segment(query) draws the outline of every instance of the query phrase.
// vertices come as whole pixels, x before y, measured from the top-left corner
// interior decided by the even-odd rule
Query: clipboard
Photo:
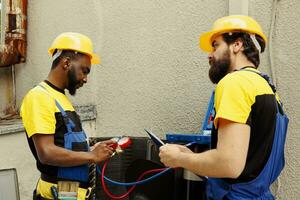
[[[158,137],[152,132],[146,129],[144,129],[150,137],[155,144],[159,147],[163,145],[165,145],[165,143]]]

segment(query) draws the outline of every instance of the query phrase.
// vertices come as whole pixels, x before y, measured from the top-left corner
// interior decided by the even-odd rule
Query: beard
[[[226,51],[225,51],[221,59],[217,60],[213,57],[212,58],[209,63],[211,67],[210,66],[209,73],[209,77],[211,81],[213,84],[217,84],[228,72],[230,67],[230,53],[229,49]]]
[[[70,67],[72,68],[68,71],[67,77],[68,75],[68,86],[67,88],[69,92],[72,96],[76,94],[77,86],[79,82],[80,81],[77,81],[75,68],[74,67]]]

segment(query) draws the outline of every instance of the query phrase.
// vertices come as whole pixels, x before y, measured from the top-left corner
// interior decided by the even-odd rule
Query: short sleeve
[[[36,89],[32,89],[24,98],[21,107],[20,112],[23,123],[28,136],[29,137],[37,133],[42,134],[55,134],[55,127],[56,123],[55,114],[56,108],[54,99],[44,92]]]
[[[221,118],[229,120],[234,122],[246,124],[246,123],[251,111],[251,107],[253,103],[249,95],[248,87],[245,81],[240,80],[240,77],[233,74],[229,74],[222,79],[219,83],[216,88],[215,97],[215,107],[216,115],[214,121],[215,127],[218,127],[218,120]]]

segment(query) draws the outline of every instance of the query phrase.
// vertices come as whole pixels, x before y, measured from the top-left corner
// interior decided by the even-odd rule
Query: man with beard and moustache
[[[208,177],[206,192],[207,199],[219,200],[262,199],[274,199],[269,187],[278,177],[284,166],[284,145],[287,131],[288,119],[284,113],[275,88],[268,76],[257,70],[260,62],[260,53],[264,51],[267,39],[258,23],[249,16],[237,15],[231,15],[216,20],[211,31],[200,36],[200,49],[210,53],[208,57],[210,66],[209,77],[213,84],[217,84],[215,91],[214,107],[215,111],[214,123],[212,131],[211,150],[200,153],[194,153],[185,146],[169,144],[160,147],[160,159],[166,166],[174,168],[179,167],[185,168],[199,175]]]
[[[91,64],[96,64],[100,63],[99,57],[93,53],[93,48],[91,40],[86,36],[78,33],[68,32],[59,35],[53,42],[49,49],[49,53],[52,57],[53,61],[51,70],[46,79],[28,92],[23,100],[20,111],[30,149],[36,160],[37,167],[41,174],[40,178],[35,189],[33,199],[58,199],[54,190],[60,191],[60,186],[66,188],[75,188],[72,194],[76,198],[80,200],[84,200],[90,191],[88,183],[89,164],[95,163],[99,163],[111,157],[113,150],[110,146],[114,143],[112,140],[97,143],[90,149],[85,132],[83,131],[80,119],[65,93],[66,88],[71,95],[75,95],[77,89],[83,86],[87,81],[87,77],[91,69]]]

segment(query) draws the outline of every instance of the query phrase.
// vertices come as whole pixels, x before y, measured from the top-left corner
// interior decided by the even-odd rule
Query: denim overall
[[[270,190],[270,186],[277,178],[284,167],[285,162],[284,157],[284,147],[286,136],[287,129],[289,121],[287,117],[283,112],[281,105],[277,101],[274,94],[274,100],[276,103],[276,124],[273,143],[271,152],[267,162],[263,169],[257,177],[253,180],[245,183],[229,184],[221,179],[215,178],[209,178],[207,185],[207,200],[220,200],[224,199],[237,200],[271,200],[275,199]],[[244,71],[250,71],[258,74],[264,78],[269,84],[275,94],[276,90],[270,79],[267,75],[257,72],[249,70]]]
[[[85,151],[85,152],[89,151],[89,147],[87,141],[87,137],[84,131],[83,130],[79,132],[74,132],[73,130],[75,126],[72,120],[68,117],[66,112],[65,111],[56,99],[54,99],[57,107],[60,111],[64,120],[65,125],[67,129],[67,131],[64,135],[64,148],[73,151]],[[83,165],[71,167],[58,167],[58,173],[57,177],[58,179],[67,180],[78,181],[82,183],[88,183],[89,173],[89,167],[87,163]],[[53,98],[51,95],[44,86],[40,85],[38,85],[42,88]]]

